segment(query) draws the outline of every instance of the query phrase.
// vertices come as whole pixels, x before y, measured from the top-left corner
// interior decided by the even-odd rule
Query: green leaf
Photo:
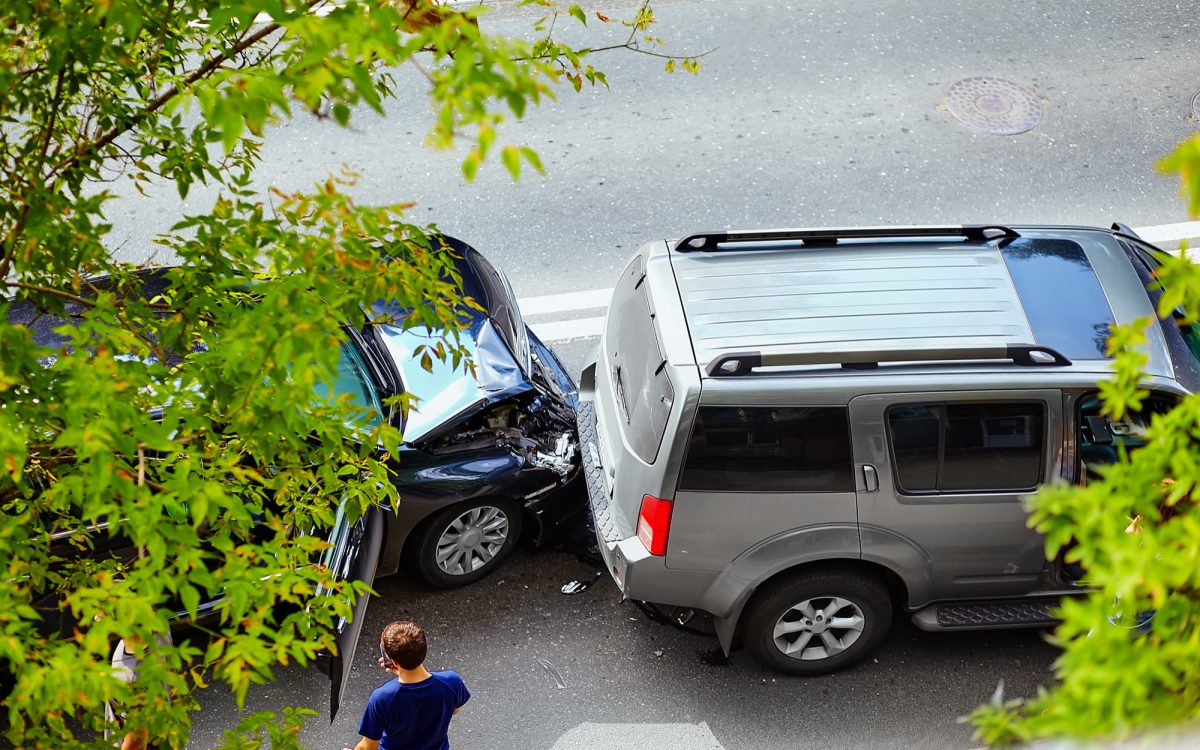
[[[496,135],[495,129],[490,126],[480,126],[478,137],[478,148],[479,156],[481,160],[486,157],[495,141]]]
[[[523,118],[527,104],[527,100],[525,96],[519,92],[507,92],[505,96],[507,104],[513,113],[517,118]]]
[[[502,162],[514,181],[519,180],[521,168],[521,152],[517,147],[509,145],[504,147],[501,152]]]
[[[475,148],[470,151],[463,161],[461,167],[464,178],[469,182],[473,181],[476,176],[482,160],[482,156],[479,149]]]
[[[537,152],[530,147],[522,146],[520,149],[521,154],[530,165],[540,174],[545,174],[545,170]]]
[[[587,16],[584,10],[579,5],[571,4],[568,9],[569,14],[583,25],[587,26]]]
[[[181,587],[179,592],[182,604],[187,612],[194,618],[196,615],[200,602],[199,591],[194,587],[186,584]]]
[[[241,137],[245,124],[241,113],[227,100],[226,105],[218,111],[219,123],[223,147],[227,153],[232,153]]]

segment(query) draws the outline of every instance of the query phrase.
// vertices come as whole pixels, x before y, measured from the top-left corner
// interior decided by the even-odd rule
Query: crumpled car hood
[[[437,428],[473,413],[490,404],[534,389],[489,319],[477,319],[475,325],[460,333],[460,341],[474,363],[475,373],[474,378],[460,366],[456,369],[451,361],[441,361],[433,356],[431,371],[424,370],[416,353],[418,346],[435,344],[439,338],[424,327],[414,327],[406,330],[396,325],[378,324],[380,337],[403,379],[405,392],[419,395],[419,400],[409,412],[403,428],[403,439],[409,443],[421,440]]]

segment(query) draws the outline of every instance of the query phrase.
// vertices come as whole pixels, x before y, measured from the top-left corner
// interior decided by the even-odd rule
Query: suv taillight
[[[637,526],[637,536],[652,556],[664,556],[666,551],[672,509],[672,500],[657,498],[646,494],[642,499]]]

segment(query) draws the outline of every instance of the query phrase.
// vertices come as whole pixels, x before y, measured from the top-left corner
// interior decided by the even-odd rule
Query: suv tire
[[[851,571],[829,569],[794,575],[772,584],[758,596],[747,616],[744,636],[747,647],[762,663],[777,671],[801,675],[819,675],[839,670],[859,661],[874,649],[888,632],[892,617],[892,602],[886,589],[877,578]]]
[[[421,578],[430,585],[439,588],[452,588],[472,583],[490,574],[513,550],[521,534],[522,516],[520,509],[510,501],[487,498],[483,498],[447,508],[436,514],[425,527],[416,552],[416,565]]]

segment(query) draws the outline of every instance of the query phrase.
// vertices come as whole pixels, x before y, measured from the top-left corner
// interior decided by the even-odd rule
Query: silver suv
[[[1121,224],[1109,230],[1078,227],[910,227],[721,232],[645,244],[618,280],[600,344],[582,373],[578,418],[591,507],[605,565],[626,598],[707,610],[715,617],[720,643],[728,654],[736,636],[765,663],[781,671],[819,675],[861,660],[885,635],[897,610],[926,630],[1046,626],[1060,597],[1080,593],[1086,572],[1045,557],[1043,540],[1029,528],[1023,500],[1047,482],[1084,482],[1090,471],[1137,444],[1142,422],[1113,423],[1099,413],[1096,384],[1112,373],[1104,344],[1110,325],[1153,316],[1159,294],[1152,275],[1162,253]],[[1148,412],[1200,387],[1198,331],[1170,318],[1149,330],[1147,384],[1154,393]]]

